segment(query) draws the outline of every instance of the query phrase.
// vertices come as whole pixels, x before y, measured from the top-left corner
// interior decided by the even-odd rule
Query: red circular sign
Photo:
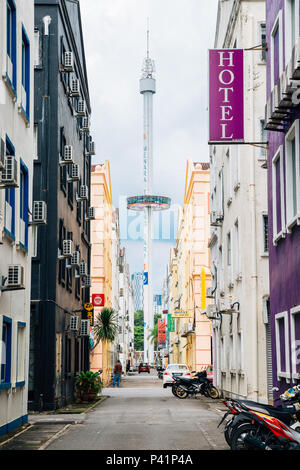
[[[95,307],[99,307],[104,306],[104,294],[93,294],[92,297],[92,302],[94,306]]]

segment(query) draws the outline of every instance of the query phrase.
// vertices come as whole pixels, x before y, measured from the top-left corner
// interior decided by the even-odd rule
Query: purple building
[[[296,383],[300,383],[300,124],[300,0],[266,0],[267,85],[266,126],[268,132],[268,182],[269,232],[270,294],[270,308],[272,351],[273,385],[279,387],[281,392]]]

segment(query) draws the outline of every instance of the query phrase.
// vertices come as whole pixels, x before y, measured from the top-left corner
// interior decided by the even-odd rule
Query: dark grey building
[[[93,210],[90,206],[90,178],[91,156],[95,153],[89,130],[91,111],[81,21],[79,0],[35,0],[35,121],[36,153],[34,163],[34,180],[33,201],[45,201],[47,208],[47,225],[38,227],[35,233],[34,256],[32,260],[31,321],[29,386],[29,409],[54,409],[71,401],[74,389],[74,378],[80,371],[89,369],[89,326],[82,306],[90,300],[90,221],[93,217]]]

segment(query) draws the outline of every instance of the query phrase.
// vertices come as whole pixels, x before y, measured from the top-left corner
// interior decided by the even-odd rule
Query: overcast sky
[[[173,205],[171,221],[178,205],[183,203],[186,164],[187,158],[197,161],[208,161],[207,128],[207,103],[208,85],[207,50],[213,47],[217,13],[217,0],[80,0],[92,110],[92,132],[96,145],[97,154],[93,159],[93,164],[110,160],[113,199],[115,207],[120,207],[121,230],[122,238],[126,232],[126,226],[139,228],[130,211],[130,219],[123,204],[126,196],[143,194],[143,99],[139,92],[139,82],[143,60],[146,55],[146,44],[147,16],[150,22],[150,55],[156,65],[157,92],[154,98],[154,165],[153,194],[171,196]],[[176,226],[169,231],[165,227],[163,239],[153,241],[153,293],[160,293],[169,257],[169,247],[175,243]],[[122,244],[126,247],[130,272],[143,271],[143,243],[135,240],[128,241],[123,238]],[[156,223],[156,233],[160,232]]]

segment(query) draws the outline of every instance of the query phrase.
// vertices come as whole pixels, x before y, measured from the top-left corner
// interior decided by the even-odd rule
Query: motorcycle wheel
[[[176,397],[182,399],[183,399],[187,398],[188,394],[181,386],[177,386],[179,387],[176,387]]]
[[[219,392],[217,388],[212,385],[210,385],[207,390],[208,392],[209,397],[213,399],[215,399],[219,398]]]
[[[175,397],[177,397],[176,390],[177,388],[178,387],[173,385],[172,388],[172,392]]]
[[[251,434],[249,435],[254,436],[257,434],[257,425],[248,423],[243,425],[238,426],[236,430],[234,430],[231,436],[231,445],[230,443],[231,450],[259,450],[257,448],[246,442],[245,443],[245,438],[247,434]]]

